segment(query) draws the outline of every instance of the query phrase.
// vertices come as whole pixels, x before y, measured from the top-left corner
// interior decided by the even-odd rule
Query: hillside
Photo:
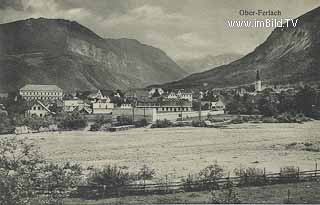
[[[204,57],[200,58],[190,59],[186,59],[178,60],[176,61],[179,66],[183,69],[190,74],[197,73],[209,70],[209,69],[223,65],[228,64],[242,57],[242,55],[235,53],[227,53],[225,54],[218,55],[216,56],[208,55]]]
[[[0,91],[14,91],[27,83],[44,84],[56,84],[66,90],[74,90],[79,89],[83,90],[104,89],[123,89],[141,87],[156,83],[163,83],[179,79],[187,74],[182,69],[161,50],[147,45],[142,44],[136,40],[126,39],[104,39],[85,27],[75,22],[59,19],[50,19],[41,18],[37,19],[29,19],[0,25]]]
[[[320,50],[320,7],[319,7],[299,17],[297,27],[293,27],[291,23],[288,28],[276,28],[266,40],[251,53],[236,61],[201,73],[191,75],[179,81],[174,82],[164,85],[170,87],[201,87],[204,83],[208,83],[209,87],[225,87],[242,85],[254,82],[256,70],[260,70],[261,76],[264,83],[282,83],[282,84],[302,82],[319,82],[320,78],[320,60],[319,56]]]

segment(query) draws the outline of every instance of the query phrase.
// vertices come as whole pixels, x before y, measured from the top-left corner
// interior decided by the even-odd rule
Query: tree
[[[19,95],[14,98],[10,98],[5,105],[9,114],[10,115],[14,115],[16,114],[21,115],[25,114],[29,107],[27,101],[20,96]]]
[[[143,165],[143,166],[138,173],[138,178],[143,180],[144,182],[145,185],[146,180],[150,180],[154,177],[155,173],[154,169],[149,168],[147,165]]]
[[[313,107],[316,103],[316,91],[312,88],[308,86],[306,86],[300,90],[296,95],[295,97],[297,108],[298,111],[304,113],[306,116],[311,117],[313,116]]]
[[[265,97],[264,97],[258,100],[258,108],[261,114],[265,116],[273,116],[277,114],[278,113],[277,106]]]
[[[36,188],[39,190],[47,189],[48,193],[48,196],[41,200],[41,204],[55,203],[65,197],[67,192],[64,191],[75,185],[79,182],[81,171],[80,166],[72,166],[56,165],[46,162],[41,155],[38,148],[33,144],[27,143],[23,140],[19,140],[15,138],[0,138],[0,204],[5,205],[11,205],[33,203],[30,201],[39,199],[36,192]]]
[[[215,162],[213,165],[210,165],[205,168],[199,172],[199,177],[206,181],[207,184],[211,190],[219,188],[217,181],[219,179],[223,177],[223,171],[224,171],[222,167]]]

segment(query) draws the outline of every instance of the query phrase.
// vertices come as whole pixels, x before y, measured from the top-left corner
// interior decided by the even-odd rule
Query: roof
[[[110,97],[114,95],[114,91],[110,90],[100,90],[100,92],[101,92],[103,96],[108,97]]]
[[[29,105],[31,106],[29,107],[31,107],[36,104],[37,104],[43,107],[47,112],[52,113],[54,112],[50,111],[48,107],[49,105],[46,104],[46,102],[42,102],[38,100],[34,101],[31,101]]]
[[[31,84],[27,84],[21,88],[19,89],[22,90],[26,91],[31,90],[37,90],[52,91],[61,91],[63,90],[56,85],[39,85]]]

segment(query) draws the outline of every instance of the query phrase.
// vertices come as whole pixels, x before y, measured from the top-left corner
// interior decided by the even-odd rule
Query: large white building
[[[28,84],[19,89],[19,92],[20,96],[26,100],[30,101],[33,100],[62,100],[63,96],[63,90],[57,86],[55,85],[40,85]]]

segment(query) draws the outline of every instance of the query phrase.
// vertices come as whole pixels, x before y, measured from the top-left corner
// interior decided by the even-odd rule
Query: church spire
[[[260,74],[259,70],[257,70],[256,75],[256,81],[260,81]]]

